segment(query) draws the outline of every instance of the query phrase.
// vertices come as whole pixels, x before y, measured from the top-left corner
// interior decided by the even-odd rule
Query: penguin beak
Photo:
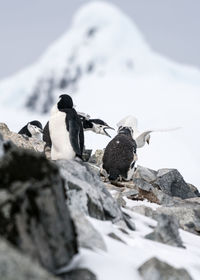
[[[109,137],[111,138],[111,137],[106,130],[107,129],[115,130],[115,129],[109,126],[107,126],[103,128],[104,134]]]
[[[146,141],[149,146],[150,143],[150,139],[147,139]]]

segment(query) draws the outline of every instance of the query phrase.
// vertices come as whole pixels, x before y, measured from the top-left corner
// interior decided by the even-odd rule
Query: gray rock
[[[4,143],[2,135],[0,133],[0,159],[4,154]]]
[[[148,182],[152,182],[156,180],[157,176],[157,172],[153,170],[143,167],[138,165],[136,171],[134,173],[134,178],[139,178],[144,180]]]
[[[8,141],[12,141],[17,147],[19,147],[30,150],[42,153],[44,152],[44,147],[45,143],[44,142],[33,138],[29,138],[25,139],[22,135],[10,131],[6,124],[2,123],[0,123],[0,132],[2,135],[4,140]]]
[[[65,184],[67,196],[67,203],[72,213],[76,215],[83,213],[94,218],[102,220],[109,220],[115,223],[123,223],[125,222],[127,226],[130,226],[131,222],[129,223],[127,218],[125,218],[117,203],[113,198],[103,183],[94,171],[90,168],[88,164],[76,161],[69,161],[61,160],[56,162],[60,169],[62,175],[65,179]]]
[[[85,248],[93,250],[98,249],[100,249],[104,251],[107,251],[106,245],[101,235],[93,226],[89,221],[85,215],[81,213],[78,215],[74,215],[72,211],[71,214],[75,223],[76,228],[78,236],[77,235],[78,241],[79,248],[80,247]]]
[[[152,190],[153,186],[149,183],[147,182],[143,179],[137,178],[133,178],[133,184],[137,186],[138,188],[148,192]]]
[[[167,214],[162,214],[158,216],[157,217],[157,222],[158,220],[157,226],[153,232],[145,236],[145,238],[159,242],[169,245],[173,246],[180,247],[184,248],[183,243],[179,234],[179,229],[178,231],[179,226],[177,221],[173,216],[165,215]]]
[[[175,268],[168,264],[156,258],[151,258],[150,260],[146,261],[143,265],[138,268],[139,272],[142,277],[143,280],[192,280],[192,279],[188,272],[184,269],[183,268],[179,269]]]
[[[171,196],[179,197],[183,199],[189,198],[196,197],[200,196],[199,192],[198,191],[194,186],[192,187],[184,181],[184,180],[181,174],[175,169],[160,169],[159,171],[158,169],[157,179],[155,182],[163,192]]]
[[[98,166],[99,168],[102,164],[102,162],[104,151],[102,150],[96,150],[94,154],[93,154],[89,160],[89,162]]]
[[[121,242],[125,244],[126,244],[119,236],[112,232],[108,234],[109,238],[110,236],[111,238]]]
[[[1,193],[4,193],[4,199],[1,197],[0,212],[0,219],[1,221],[0,234],[2,236],[23,252],[38,260],[42,265],[50,271],[53,271],[70,262],[72,258],[77,252],[77,245],[75,228],[65,201],[64,183],[59,173],[57,166],[49,161],[43,156],[37,153],[17,148],[11,148],[3,157],[0,161],[0,187]]]
[[[87,269],[81,268],[77,269],[75,269],[68,272],[63,275],[62,279],[65,280],[97,280],[97,279],[94,273],[93,273]]]
[[[155,212],[154,215],[155,219],[157,215],[163,213],[168,215],[172,215],[178,220],[179,224],[180,227],[185,230],[193,233],[199,235],[200,233],[200,205],[198,206],[192,204],[192,205],[188,202],[186,202],[186,203],[172,207],[161,207],[156,210],[156,214]]]
[[[26,255],[21,254],[21,253],[12,247],[5,241],[1,239],[0,240],[0,279],[3,280],[56,280],[60,279],[51,275],[46,271],[37,263],[35,262]]]

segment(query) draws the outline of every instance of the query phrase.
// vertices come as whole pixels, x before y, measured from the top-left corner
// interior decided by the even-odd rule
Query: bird
[[[146,130],[141,133],[138,129],[138,122],[137,118],[131,115],[129,115],[124,118],[117,123],[118,130],[123,126],[128,126],[132,127],[133,131],[133,138],[135,139],[137,146],[137,148],[141,148],[145,146],[146,142],[148,145],[150,142],[150,134],[153,132],[164,132],[173,131],[181,128],[179,127],[177,127],[165,129],[157,129],[151,130],[153,129]]]
[[[76,111],[73,107],[73,101],[71,97],[66,94],[61,94],[58,101],[52,108],[48,126],[49,128],[49,134],[52,146],[51,147],[51,159],[53,160],[64,159],[71,160],[77,157],[82,159],[82,155],[84,144],[84,140],[83,127],[80,119]]]
[[[111,137],[106,130],[107,129],[115,130],[113,129],[115,128],[110,127],[107,123],[100,119],[90,119],[90,116],[87,114],[81,112],[77,112],[78,115],[81,121],[83,128],[84,131],[91,131],[97,134],[101,134],[106,136]],[[43,140],[45,143],[45,147],[47,147],[51,148],[51,140],[49,130],[49,122],[47,122],[44,128],[43,133]]]
[[[41,141],[43,132],[42,124],[37,120],[33,120],[35,121],[28,122],[23,128],[22,127],[18,133],[19,134],[24,135],[22,136],[35,138]]]
[[[109,180],[111,181],[124,180],[128,181],[132,179],[135,167],[135,163],[137,160],[137,156],[136,151],[137,147],[136,142],[133,138],[133,128],[126,126],[121,126],[118,130],[118,134],[109,142],[105,149],[103,157],[103,162],[102,167],[106,172]]]

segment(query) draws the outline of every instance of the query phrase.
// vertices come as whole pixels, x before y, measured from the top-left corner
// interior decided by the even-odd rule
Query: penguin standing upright
[[[42,139],[42,134],[43,132],[42,125],[39,121],[35,120],[30,122],[22,128],[18,133],[19,134],[24,135],[28,137],[32,137],[37,139],[40,140]]]
[[[84,145],[84,139],[83,128],[80,120],[77,113],[73,107],[73,103],[72,98],[68,95],[61,95],[59,100],[57,104],[53,106],[49,122],[49,126],[50,138],[52,143],[51,154],[51,160],[64,159],[69,159],[67,160],[74,159],[77,155],[77,157],[82,158],[82,154]]]
[[[131,127],[126,127],[120,126],[118,130],[118,132],[117,136],[110,141],[105,149],[103,159],[103,169],[107,172],[109,180],[114,181],[119,179],[123,179],[128,181],[131,180],[132,176],[133,176],[135,163],[137,159],[136,148],[137,148],[135,140],[133,138],[133,131]]]

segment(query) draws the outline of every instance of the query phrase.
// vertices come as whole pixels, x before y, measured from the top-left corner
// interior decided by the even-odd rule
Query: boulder
[[[196,197],[200,196],[200,195],[196,187],[190,185],[185,182],[181,174],[175,169],[160,169],[157,174],[157,178],[155,182],[154,183],[165,193],[173,197],[179,197],[183,199],[189,198]]]
[[[151,258],[151,259],[147,261],[141,266],[138,269],[139,272],[142,277],[143,280],[170,280],[192,280],[191,276],[189,274],[186,270],[182,268],[178,269],[156,258]]]
[[[65,201],[64,182],[59,173],[57,166],[49,161],[40,154],[15,147],[11,147],[0,160],[0,218],[1,222],[0,235],[6,239],[23,252],[29,255],[40,262],[41,265],[50,271],[54,271],[70,262],[72,258],[77,252],[77,244],[75,228]]]
[[[183,243],[179,234],[179,225],[176,219],[172,216],[171,216],[164,214],[159,214],[161,215],[157,216],[157,222],[158,220],[157,226],[153,232],[145,236],[145,238],[159,242],[169,245],[173,246],[180,247],[184,248]]]
[[[4,240],[0,238],[0,279],[3,280],[59,280],[59,278],[53,276],[46,271],[36,262],[35,262],[26,255],[24,255],[17,250],[15,249]]]
[[[79,161],[72,161],[60,160],[56,162],[60,169],[61,174],[65,179],[65,183],[67,199],[67,203],[70,209],[72,214],[76,216],[82,213],[97,219],[104,220],[109,220],[115,223],[122,223],[127,225],[128,227],[133,228],[133,224],[124,214],[119,207],[117,203],[113,198],[99,177],[87,163],[83,163]]]

